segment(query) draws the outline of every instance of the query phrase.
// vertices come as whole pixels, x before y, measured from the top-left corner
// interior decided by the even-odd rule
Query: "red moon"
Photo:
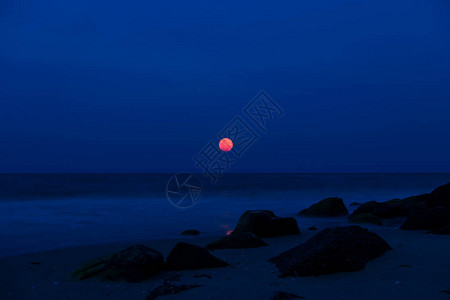
[[[233,147],[233,143],[230,139],[226,138],[223,138],[219,143],[219,147],[222,151],[226,152],[230,151]]]

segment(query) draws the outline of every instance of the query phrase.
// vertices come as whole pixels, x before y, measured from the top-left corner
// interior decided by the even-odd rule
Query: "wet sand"
[[[377,233],[389,243],[393,249],[382,256],[368,263],[365,269],[357,272],[339,273],[314,277],[296,277],[278,278],[278,270],[268,259],[284,251],[305,241],[319,231],[309,231],[301,226],[301,220],[297,220],[303,233],[299,236],[290,236],[264,239],[270,246],[250,249],[215,250],[212,254],[228,262],[230,266],[222,268],[181,271],[164,271],[140,283],[102,282],[95,278],[74,282],[69,279],[71,272],[90,259],[108,254],[133,245],[133,243],[122,243],[74,247],[42,252],[0,258],[0,299],[145,299],[152,290],[162,284],[165,280],[179,276],[179,280],[173,284],[199,284],[203,286],[172,295],[162,296],[159,299],[268,299],[277,291],[284,291],[312,299],[450,299],[450,294],[443,292],[450,289],[450,237],[428,234],[422,231],[403,231],[393,227],[364,226]],[[142,243],[161,252],[166,257],[178,240],[203,246],[219,237],[199,237],[146,241]],[[344,218],[341,222],[337,221],[335,225],[347,225]],[[197,275],[209,275],[202,277],[194,277]]]

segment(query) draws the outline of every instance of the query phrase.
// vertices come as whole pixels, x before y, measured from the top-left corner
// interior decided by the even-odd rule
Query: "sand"
[[[231,264],[229,267],[186,271],[164,271],[149,279],[139,283],[101,282],[94,278],[75,282],[70,281],[69,274],[87,260],[117,251],[134,243],[123,243],[74,247],[36,253],[0,258],[0,299],[145,299],[152,289],[160,285],[167,279],[180,274],[180,279],[173,284],[199,284],[203,286],[173,295],[160,297],[159,299],[268,299],[277,291],[284,291],[311,299],[441,299],[450,299],[450,294],[441,291],[450,289],[450,236],[431,235],[421,231],[402,231],[392,227],[367,226],[370,230],[376,232],[392,246],[393,250],[367,264],[366,269],[356,272],[340,273],[315,277],[298,277],[278,278],[277,268],[266,260],[289,248],[300,244],[317,232],[300,227],[303,233],[299,236],[291,236],[263,239],[271,246],[249,249],[217,250],[212,253]],[[166,256],[177,241],[184,241],[202,246],[219,237],[184,237],[179,239],[146,241],[142,243],[161,252]],[[208,275],[212,278],[203,277],[195,278],[194,275]],[[341,224],[335,225],[346,225],[344,218]]]

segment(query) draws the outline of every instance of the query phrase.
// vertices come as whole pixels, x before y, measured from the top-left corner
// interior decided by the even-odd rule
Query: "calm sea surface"
[[[243,212],[248,209],[269,209],[281,216],[293,216],[300,210],[326,197],[342,197],[347,205],[353,202],[382,201],[430,192],[436,187],[450,181],[450,174],[227,174],[215,184],[198,175],[202,182],[203,194],[199,201],[194,207],[187,209],[178,209],[169,202],[166,196],[166,185],[172,174],[1,174],[0,179],[0,256],[51,249],[74,245],[102,243],[178,237],[181,231],[188,229],[198,229],[205,235],[223,234],[232,229]],[[318,220],[298,219],[300,228],[304,229]]]

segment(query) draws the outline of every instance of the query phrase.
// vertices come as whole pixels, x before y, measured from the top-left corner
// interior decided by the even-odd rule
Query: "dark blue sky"
[[[269,125],[269,129],[233,167],[232,171],[363,172],[449,172],[450,167],[450,5],[447,0],[306,1],[219,1],[96,1],[2,0],[0,4],[0,172],[172,172],[194,170],[192,157],[263,88],[285,109],[285,115]]]

